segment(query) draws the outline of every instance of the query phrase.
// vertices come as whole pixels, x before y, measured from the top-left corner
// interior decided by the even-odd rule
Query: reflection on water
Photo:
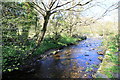
[[[32,75],[30,74],[23,74],[22,76],[22,74],[18,76],[17,74],[13,76],[21,77],[21,76],[25,78],[25,76],[29,76],[29,78],[59,78],[92,78],[92,74],[96,72],[97,70],[97,68],[93,66],[98,65],[102,62],[96,57],[101,56],[97,54],[98,48],[100,45],[101,47],[101,40],[99,39],[93,38],[89,38],[91,39],[87,39],[83,41],[76,45],[64,48],[61,52],[55,55],[50,56],[44,59],[39,61],[40,65],[35,66],[36,71]]]

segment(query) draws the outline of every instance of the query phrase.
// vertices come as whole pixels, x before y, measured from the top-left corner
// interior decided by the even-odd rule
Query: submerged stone
[[[87,54],[85,54],[85,56],[90,56]]]

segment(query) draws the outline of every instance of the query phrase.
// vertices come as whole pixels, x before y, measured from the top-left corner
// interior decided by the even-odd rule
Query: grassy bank
[[[34,55],[42,54],[46,51],[50,49],[58,48],[63,46],[67,46],[69,44],[73,44],[71,43],[75,44],[77,42],[78,38],[74,38],[69,36],[60,36],[62,37],[58,37],[60,38],[56,40],[48,38],[47,38],[43,41],[41,45],[36,51]]]
[[[34,41],[32,40],[26,44],[24,44],[24,46],[20,47],[19,45],[15,46],[16,45],[8,45],[3,47],[3,53],[4,51],[3,60],[3,72],[10,72],[14,70],[18,70],[20,67],[20,66],[24,64],[24,60],[26,59],[27,55],[26,56],[26,51],[33,47],[34,43]],[[73,44],[77,43],[78,39],[79,41],[83,39],[68,36],[62,35],[64,36],[60,36],[57,40],[56,38],[56,41],[54,37],[50,38],[52,37],[46,37],[39,48],[37,48],[37,50],[33,53],[31,58],[32,58],[39,55],[44,54],[44,52],[51,49],[58,48],[65,46],[67,46],[69,44]],[[23,45],[22,43],[20,44]]]
[[[96,77],[97,78],[118,78],[118,75],[120,74],[119,71],[120,69],[119,64],[120,66],[119,58],[120,60],[118,53],[119,55],[118,46],[118,41],[120,36],[117,35],[113,37],[113,36],[106,37],[108,38],[102,43],[107,47],[107,50],[102,63],[101,63],[100,67],[97,72]]]

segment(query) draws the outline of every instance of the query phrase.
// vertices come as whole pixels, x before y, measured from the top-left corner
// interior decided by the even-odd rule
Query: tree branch
[[[82,6],[86,5],[93,1],[94,0],[90,0],[85,3],[83,4],[78,3],[77,5]]]
[[[49,8],[51,11],[51,9],[56,2],[57,0],[54,1],[52,0]],[[52,3],[52,1],[53,1],[53,2]]]
[[[39,5],[34,2],[32,3],[37,6],[37,7],[43,11],[46,11],[39,6]]]
[[[72,2],[73,1],[68,1],[70,2],[67,2],[61,5],[57,5],[56,7],[51,10],[53,10],[57,8],[61,7],[68,4]]]
[[[44,3],[42,2],[41,2],[45,10],[47,11],[47,9]]]
[[[94,0],[91,0],[83,4],[80,4],[80,2],[70,7],[69,8],[56,10],[56,12],[59,11],[63,10],[61,11],[65,10],[64,11],[66,10],[78,12],[80,11],[72,10],[70,10],[76,7],[77,6],[83,6],[88,4]],[[63,6],[68,4],[74,1],[70,1],[68,2],[67,2],[61,5],[59,5],[52,9],[51,11]],[[54,12],[55,12],[55,11],[54,10]]]
[[[80,4],[80,2],[77,4],[65,10],[69,10],[76,7],[77,6],[83,6],[88,4],[94,0],[91,0],[83,4]]]
[[[38,11],[42,16],[44,16],[46,15],[35,7],[33,8]]]
[[[48,5],[51,6],[53,2],[53,1],[54,0],[51,0],[50,4]]]

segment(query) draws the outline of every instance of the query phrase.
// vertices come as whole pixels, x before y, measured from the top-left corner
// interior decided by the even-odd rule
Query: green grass
[[[74,43],[76,43],[77,39],[72,37],[62,36],[61,36],[58,41],[52,40],[54,39],[49,39],[49,38],[43,41],[40,47],[40,48],[37,49],[35,54],[34,55],[42,54],[47,50],[55,48],[58,48],[63,46],[67,46],[67,44]]]
[[[104,60],[107,60],[103,62],[108,62],[103,66],[109,65],[106,69],[106,66],[105,68],[103,67],[105,69],[100,69],[103,71],[100,71],[104,74],[108,76],[108,78],[114,78],[116,77],[112,74],[116,74],[119,73],[120,68],[118,66],[120,63],[118,60],[120,58],[116,55],[115,55],[117,51],[118,53],[118,46],[117,41],[119,37],[117,36],[119,35],[117,35],[113,37],[109,36],[108,40],[109,39],[108,41],[110,41],[106,43],[106,40],[105,42],[107,45],[109,52],[104,55],[107,55],[108,56],[107,59]],[[111,65],[108,64],[110,63]],[[115,65],[112,65],[113,64]]]
[[[23,45],[20,43],[22,45],[17,45],[15,44],[3,46],[3,60],[2,65],[3,63],[2,67],[3,65],[3,72],[7,72],[6,71],[10,72],[15,69],[18,69],[18,67],[16,66],[21,65],[25,62],[24,61],[25,57],[29,55],[26,54],[27,51],[34,47],[35,43],[35,42],[34,40],[30,40],[27,45]],[[63,35],[64,36],[59,37],[57,41],[56,39],[55,41],[54,36],[52,38],[48,37],[45,37],[45,38],[42,42],[40,46],[41,47],[38,47],[36,51],[35,51],[33,55],[32,53],[32,57],[42,54],[44,54],[44,52],[50,49],[58,48],[64,46],[66,46],[71,43],[76,43],[78,39],[71,37]]]

